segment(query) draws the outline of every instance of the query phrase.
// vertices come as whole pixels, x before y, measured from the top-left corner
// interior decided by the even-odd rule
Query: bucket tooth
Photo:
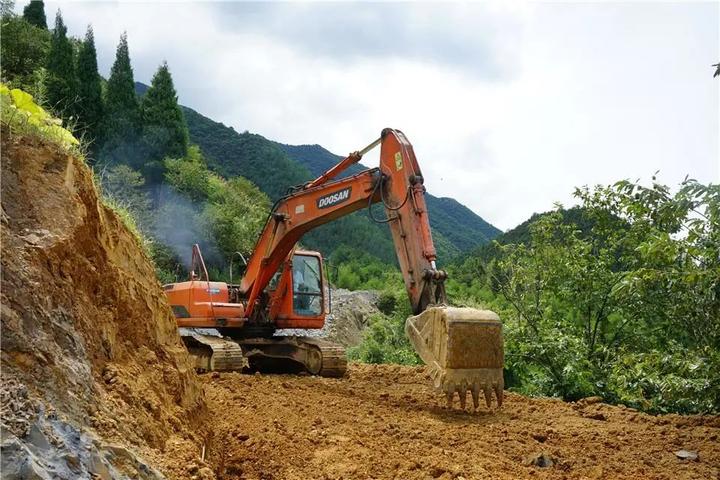
[[[492,390],[491,386],[487,385],[483,388],[486,405],[489,409],[491,407],[492,399]]]
[[[472,385],[471,390],[471,392],[474,408],[477,409],[479,408],[479,393],[480,389],[478,385]]]
[[[498,401],[498,406],[502,405],[504,352],[501,321],[494,312],[469,308],[430,307],[419,315],[409,317],[406,321],[405,330],[415,349],[430,370],[430,374],[436,389],[445,392],[451,407],[453,394],[456,390],[461,399],[461,407],[464,408],[466,393],[469,388],[473,396],[473,401],[476,408],[479,402],[479,391],[482,390],[490,407],[493,390]]]
[[[454,392],[452,391],[446,391],[445,393],[447,405],[448,408],[451,408],[453,403],[453,398]]]
[[[467,391],[464,386],[463,386],[457,389],[460,402],[460,408],[464,410],[466,406],[466,403]]]
[[[502,386],[502,384],[494,384],[494,389],[498,405],[498,407],[502,406],[502,405],[504,398],[504,392]]]

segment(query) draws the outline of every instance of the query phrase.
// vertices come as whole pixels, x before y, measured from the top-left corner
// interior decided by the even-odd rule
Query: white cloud
[[[622,178],[648,177],[659,168],[663,182],[677,183],[687,174],[706,182],[719,180],[719,85],[709,65],[720,60],[718,4],[593,3],[589,4],[408,4],[106,3],[45,3],[49,19],[60,4],[71,33],[80,37],[89,22],[94,26],[102,74],[109,72],[119,35],[127,29],[136,79],[147,83],[160,62],[168,60],[181,102],[216,120],[287,143],[318,143],[341,155],[368,144],[386,125],[402,129],[414,144],[430,193],[456,198],[499,228],[510,228],[536,212],[550,209],[555,200],[570,204],[573,186],[612,182]],[[367,157],[364,163],[372,166],[376,157]]]

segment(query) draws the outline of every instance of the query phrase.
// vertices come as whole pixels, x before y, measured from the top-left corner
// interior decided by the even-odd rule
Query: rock
[[[608,420],[607,419],[606,415],[604,413],[595,411],[597,412],[592,412],[583,414],[583,417],[595,420],[604,421]]]
[[[533,437],[532,438],[541,443],[544,443],[547,439],[548,438],[547,435],[540,433],[535,433],[531,435]]]
[[[544,468],[553,466],[557,462],[551,455],[546,452],[541,452],[532,454],[525,458],[523,465],[532,465]]]
[[[579,403],[585,404],[586,405],[590,405],[599,403],[603,402],[603,398],[599,396],[590,396],[592,397],[587,397],[580,400]]]
[[[321,337],[347,347],[357,346],[362,340],[364,330],[368,325],[370,316],[379,312],[378,305],[379,294],[375,291],[351,291],[343,289],[331,289],[331,312],[327,315],[324,327],[318,330],[288,329],[280,331],[282,335],[294,335],[316,337]]]
[[[208,467],[203,467],[198,471],[198,475],[197,475],[200,480],[215,480],[216,477],[213,471]]]
[[[698,461],[699,459],[699,454],[696,452],[683,449],[675,452],[674,453],[679,459],[683,460],[694,461]]]

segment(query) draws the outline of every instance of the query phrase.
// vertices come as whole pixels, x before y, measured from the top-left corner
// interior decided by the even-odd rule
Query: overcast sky
[[[687,175],[708,183],[720,181],[720,78],[713,79],[711,64],[720,61],[720,3],[421,3],[185,3],[45,2],[49,24],[60,7],[71,35],[82,36],[88,23],[94,26],[101,74],[107,77],[121,32],[127,31],[136,80],[148,83],[158,65],[167,59],[182,103],[239,131],[248,130],[288,144],[319,144],[340,155],[360,148],[377,137],[382,128],[389,126],[403,130],[412,142],[431,194],[455,198],[501,229],[509,229],[536,212],[550,210],[556,200],[571,206],[574,186],[610,183],[623,178],[648,180],[657,169],[663,182],[678,183]],[[376,166],[377,156],[367,155],[363,163]],[[18,11],[27,2],[17,1]]]

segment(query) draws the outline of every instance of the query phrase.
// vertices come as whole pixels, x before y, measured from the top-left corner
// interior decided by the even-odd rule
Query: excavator
[[[481,391],[489,408],[494,394],[498,407],[503,402],[503,339],[500,318],[492,311],[448,306],[444,283],[448,273],[438,268],[424,195],[423,177],[411,144],[401,130],[385,128],[379,138],[361,150],[352,153],[314,180],[292,188],[274,204],[238,284],[211,281],[199,247],[193,246],[189,281],[168,284],[163,286],[185,343],[199,371],[258,369],[294,369],[325,377],[343,377],[347,364],[344,347],[316,337],[275,335],[279,329],[321,329],[329,312],[330,291],[321,253],[297,248],[302,236],[312,229],[366,207],[374,221],[388,223],[413,314],[406,320],[405,331],[417,353],[427,366],[435,388],[444,393],[450,408],[456,394],[464,410],[468,391],[477,410]],[[380,148],[380,166],[338,179],[339,175],[379,144]],[[378,202],[384,206],[385,218],[376,219],[370,207]]]

